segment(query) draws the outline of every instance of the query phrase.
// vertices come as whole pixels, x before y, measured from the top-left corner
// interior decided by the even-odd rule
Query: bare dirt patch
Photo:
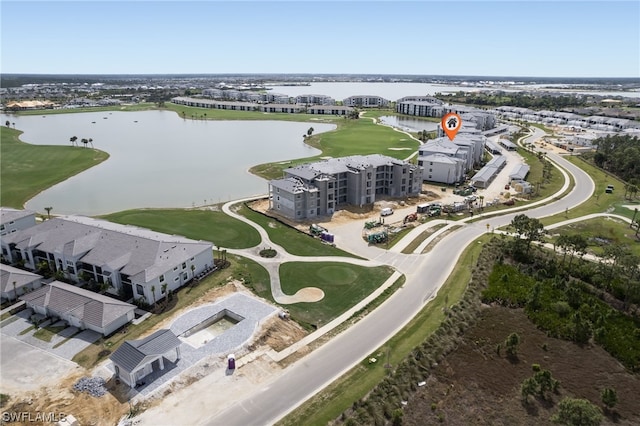
[[[404,410],[403,425],[421,425],[441,422],[452,425],[530,425],[551,424],[550,418],[555,412],[557,403],[565,396],[584,398],[601,407],[600,391],[606,387],[615,387],[619,400],[612,414],[607,415],[603,423],[625,425],[640,425],[640,378],[628,372],[612,357],[600,347],[587,345],[582,347],[571,342],[550,338],[531,323],[522,310],[499,307],[491,307],[484,310],[476,323],[466,334],[458,349],[445,358],[426,381],[426,385],[419,388],[409,401]],[[551,372],[554,378],[560,381],[559,395],[553,394],[547,401],[533,400],[526,406],[521,403],[520,386],[524,379],[533,375],[532,366],[535,362]],[[523,338],[518,350],[518,361],[510,361],[504,355],[498,356],[496,348],[511,332],[516,332]]]

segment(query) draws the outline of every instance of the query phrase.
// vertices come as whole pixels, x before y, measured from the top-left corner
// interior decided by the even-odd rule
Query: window
[[[433,165],[433,162],[430,162],[430,165]]]
[[[144,294],[144,290],[141,284],[136,284],[136,293],[141,296],[145,295]]]
[[[165,281],[165,279],[164,275],[160,275],[159,280],[160,284],[161,283]]]
[[[177,266],[172,269],[175,271],[177,271],[178,267]]]
[[[186,269],[186,262],[183,262],[182,265],[182,269]]]
[[[183,280],[187,280],[188,276],[187,273],[183,273]]]
[[[179,276],[178,276],[174,278],[174,282],[177,282],[179,280]]]

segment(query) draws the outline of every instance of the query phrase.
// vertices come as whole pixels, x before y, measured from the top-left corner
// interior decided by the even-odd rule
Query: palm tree
[[[50,212],[52,209],[52,207],[45,207],[46,212],[47,210],[48,219],[50,219]]]
[[[13,281],[13,286],[15,301],[17,301],[18,295],[16,285],[16,281]]]
[[[92,141],[93,141],[91,137],[90,139],[89,137],[88,142],[92,147],[92,148],[94,147],[92,143]]]
[[[11,123],[8,119],[5,123],[6,127],[10,127]]]
[[[85,148],[87,148],[88,142],[89,142],[87,138],[82,138],[81,141],[84,145]]]
[[[153,304],[155,307],[156,302],[155,301],[155,291],[156,289],[154,285],[152,285],[151,288],[152,294],[152,298]]]
[[[192,264],[190,268],[192,273],[192,277],[193,279],[195,275],[194,270],[195,272],[195,265]]]
[[[313,134],[314,130],[313,126],[312,128],[311,126],[307,131],[307,136],[311,136]]]
[[[78,137],[76,136],[72,136],[70,139],[70,141],[72,145],[73,146],[77,146],[77,142],[76,144]]]

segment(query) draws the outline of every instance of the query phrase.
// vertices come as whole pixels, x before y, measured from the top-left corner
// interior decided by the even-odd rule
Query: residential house
[[[35,270],[40,262],[47,262],[51,269],[76,282],[90,280],[105,285],[108,292],[122,295],[128,298],[143,298],[147,304],[165,296],[169,290],[176,290],[202,272],[214,267],[212,243],[205,241],[196,241],[180,236],[164,234],[136,227],[117,224],[102,220],[79,216],[55,217],[35,226],[10,234],[1,240],[2,249],[9,261],[14,263],[23,262],[26,268]]]
[[[81,329],[88,329],[107,336],[113,333],[134,319],[135,306],[125,302],[68,284],[57,281],[53,282],[20,297],[35,313],[50,317],[56,317],[65,321],[71,326]]]
[[[400,197],[415,196],[420,193],[422,182],[422,168],[407,162],[378,154],[373,155],[342,157],[298,166],[284,170],[285,176],[281,179],[276,179],[269,182],[270,209],[286,217],[297,220],[332,214],[342,205],[348,204],[357,205],[371,204],[381,197]]]
[[[0,264],[0,297],[4,300],[17,300],[17,297],[24,294],[41,287],[42,285],[42,276],[34,273],[3,264]]]
[[[460,158],[449,156],[439,153],[419,157],[419,163],[423,168],[423,180],[425,181],[451,184],[463,181],[465,174],[465,162]]]
[[[344,116],[348,115],[353,111],[352,107],[345,106],[327,105],[329,106],[323,105],[315,105],[307,107],[306,111],[308,114],[323,115],[337,115]]]
[[[306,94],[304,95],[300,95],[296,96],[295,101],[296,104],[311,105],[335,105],[335,100],[329,96],[325,95]]]

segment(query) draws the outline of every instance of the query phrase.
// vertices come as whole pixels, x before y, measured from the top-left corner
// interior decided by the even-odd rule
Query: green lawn
[[[52,109],[19,111],[14,114],[18,115],[51,115],[60,114],[81,113],[90,112],[113,111],[138,111],[156,109],[160,109],[153,103],[140,103],[136,104],[111,106],[91,107],[85,107],[69,109]]]
[[[49,326],[38,329],[32,336],[35,337],[46,342],[51,342],[52,338],[57,334],[66,328],[65,326]]]
[[[327,244],[323,243],[318,239],[298,231],[274,219],[254,211],[243,205],[236,212],[261,226],[268,234],[271,240],[275,243],[283,247],[291,254],[302,256],[336,256],[359,257],[352,254]]]
[[[32,145],[22,142],[18,138],[22,131],[2,127],[0,135],[1,140],[0,149],[0,177],[1,185],[0,196],[2,205],[7,207],[22,208],[27,201],[42,191],[105,160],[109,157],[107,153],[95,149],[65,146]]]
[[[627,246],[634,255],[640,256],[640,243],[635,237],[635,230],[630,228],[627,223],[617,219],[597,218],[566,225],[549,231],[552,236],[546,240],[550,242],[555,242],[557,238],[554,234],[561,234],[572,235],[579,234],[588,240],[588,250],[595,255],[602,255],[604,252],[604,247],[610,244],[614,244]]]
[[[624,199],[624,183],[583,160],[578,156],[565,156],[564,158],[571,162],[582,169],[591,176],[595,184],[595,190],[593,196],[588,200],[579,206],[569,211],[568,214],[563,213],[549,217],[541,219],[541,222],[546,225],[594,213],[613,212],[631,218],[633,217],[633,210],[619,207],[623,205],[635,204],[630,201]],[[614,185],[615,189],[612,194],[605,193],[605,189],[609,184]]]
[[[391,267],[383,266],[371,268],[336,262],[288,262],[280,265],[280,273],[282,290],[285,294],[292,295],[302,288],[307,287],[318,287],[324,291],[325,296],[321,301],[313,303],[299,303],[286,306],[294,320],[300,323],[321,326],[332,320],[366,297],[383,284],[394,271]]]
[[[388,350],[390,365],[397,365],[416,347],[420,344],[438,328],[445,317],[444,309],[458,302],[463,294],[471,277],[472,267],[476,263],[483,245],[477,242],[487,242],[491,237],[487,235],[480,238],[466,248],[452,273],[434,299],[399,332],[371,355],[377,357],[385,356]],[[326,425],[334,420],[357,400],[369,393],[385,376],[388,372],[384,367],[384,363],[369,364],[366,357],[362,362],[316,395],[308,400],[282,420],[276,425]]]
[[[260,236],[254,228],[225,214],[221,211],[173,209],[140,209],[119,212],[103,216],[107,220],[118,223],[138,226],[169,234],[182,235],[191,239],[211,241],[217,246],[225,248],[241,249],[257,246],[261,240]]]

